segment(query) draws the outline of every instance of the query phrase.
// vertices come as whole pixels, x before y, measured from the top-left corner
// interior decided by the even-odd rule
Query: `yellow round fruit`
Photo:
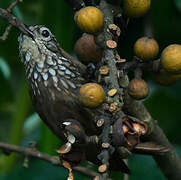
[[[141,37],[143,38],[139,38],[134,45],[134,52],[137,57],[144,61],[146,61],[154,59],[157,55],[159,51],[159,46],[157,42],[157,41],[152,38],[146,37]]]
[[[92,6],[88,6],[88,7],[83,8],[76,13],[75,16],[75,20],[79,28],[84,32],[86,32],[90,34],[95,34],[99,33],[102,30],[104,22],[104,16],[102,12],[102,11],[97,8]]]
[[[151,0],[124,0],[123,3],[123,8],[124,12],[128,17],[133,18],[138,18],[146,14],[150,8],[151,2]]]
[[[136,78],[134,79],[129,82],[128,89],[128,94],[133,98],[137,100],[140,100],[148,96],[149,92],[149,89],[147,84],[144,80],[140,79],[136,79]]]
[[[94,40],[94,36],[89,34],[87,34],[83,35],[80,39],[78,39],[74,47],[74,50],[77,56],[82,63],[87,64],[91,62],[97,63],[95,62],[97,62],[101,59],[102,55],[102,49],[98,48],[95,43]]]
[[[174,44],[170,45],[164,49],[161,55],[161,64],[163,68],[164,69],[169,72],[172,73],[176,74],[180,74],[181,72],[181,45],[177,44]]]
[[[164,86],[169,86],[175,84],[176,84],[176,83],[180,78],[181,80],[181,74],[173,74],[166,71],[162,69],[161,68],[160,72],[153,75],[153,78],[155,81],[157,83]]]
[[[78,96],[79,102],[83,105],[90,108],[94,108],[102,104],[105,98],[105,93],[103,87],[96,83],[87,83],[85,84],[80,88]]]

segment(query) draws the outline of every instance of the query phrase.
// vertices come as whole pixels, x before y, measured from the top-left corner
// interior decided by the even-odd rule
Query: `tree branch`
[[[5,30],[2,36],[0,36],[0,39],[3,41],[5,41],[7,38],[12,27],[12,25],[8,25]]]
[[[127,112],[128,113],[149,124],[152,130],[151,130],[149,135],[143,139],[147,140],[145,141],[152,141],[159,144],[160,145],[164,146],[170,150],[161,155],[158,154],[153,156],[153,157],[163,173],[167,179],[172,180],[176,180],[181,179],[181,161],[178,155],[175,151],[170,143],[162,130],[155,121],[154,121],[149,113],[141,101],[137,101],[132,99],[127,95],[125,98],[125,107],[124,107]]]
[[[0,16],[5,19],[7,20],[7,22],[13,26],[17,27],[21,32],[27,35],[30,35],[31,33],[31,32],[23,22],[19,19],[11,14],[9,11],[2,8],[0,8]]]
[[[122,116],[123,112],[121,110],[118,114],[114,112],[121,107],[123,103],[124,102],[120,102],[120,93],[123,92],[119,85],[118,76],[118,71],[116,66],[116,62],[115,55],[117,44],[115,40],[113,39],[117,39],[117,35],[114,34],[109,31],[109,26],[114,24],[114,17],[113,11],[110,4],[103,0],[101,0],[100,3],[100,8],[102,11],[104,15],[104,27],[102,33],[98,35],[98,36],[94,38],[97,40],[97,44],[103,47],[103,54],[102,59],[99,65],[102,67],[106,66],[109,70],[109,73],[105,76],[101,76],[98,71],[98,81],[100,80],[102,84],[102,85],[106,91],[116,90],[119,93],[115,93],[113,97],[109,96],[109,101],[107,101],[109,108],[110,114],[111,114],[113,118],[114,123],[118,118],[120,123],[122,123]],[[123,134],[122,128],[120,125],[119,131],[115,131],[117,130],[114,125],[112,126],[112,122],[110,117],[104,117],[104,125],[101,133],[99,136],[99,143],[101,143],[102,147],[101,153],[98,156],[102,163],[102,164],[103,165],[99,166],[99,171],[102,172],[102,178],[103,180],[107,179],[108,175],[107,169],[109,168],[110,158],[113,153],[115,149],[111,143],[110,133],[111,129],[111,125],[114,129],[113,132],[116,133],[112,135],[117,138],[113,138],[115,139],[120,139],[115,143],[119,143],[116,145],[123,144],[124,135]],[[118,138],[116,136],[121,133],[122,137]],[[110,110],[113,105],[115,109]],[[119,113],[119,117],[115,117],[115,113],[118,116]],[[99,40],[98,38],[100,38],[100,42]]]
[[[24,1],[22,0],[15,0],[15,1],[11,3],[9,7],[7,9],[8,12],[12,12],[13,8],[19,3]]]
[[[12,27],[11,23],[10,25],[7,26],[5,30],[5,31],[1,37],[0,35],[0,39],[4,41],[6,40]],[[7,9],[8,12],[11,13],[13,9],[18,3],[23,2],[23,0],[15,0],[15,1],[11,3],[9,7]]]
[[[31,157],[43,160],[44,161],[48,162],[53,165],[56,166],[62,166],[62,162],[60,160],[58,156],[51,156],[45,153],[40,152],[33,148],[27,148],[14,145],[9,144],[2,142],[0,142],[0,148],[2,151],[3,152],[8,155],[12,152],[15,152],[24,155],[26,157]],[[82,174],[92,178],[98,176],[100,176],[100,174],[99,174],[94,171],[93,171],[90,169],[79,166],[75,166],[77,167],[72,168],[76,171]]]
[[[167,179],[172,180],[176,180],[181,179],[181,161],[178,155],[175,151],[171,144],[170,143],[162,130],[158,125],[159,124],[155,123],[154,131],[147,137],[148,140],[153,141],[168,148],[170,150],[162,155],[154,155],[153,157],[155,160],[157,164],[160,168]]]

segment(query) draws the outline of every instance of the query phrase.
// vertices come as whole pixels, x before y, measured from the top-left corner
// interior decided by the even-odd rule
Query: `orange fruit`
[[[180,74],[181,72],[181,45],[177,44],[173,44],[171,45],[170,45],[164,49],[161,55],[161,64],[164,70],[168,71],[168,72],[176,74]]]
[[[152,0],[124,0],[123,3],[123,8],[124,12],[128,17],[133,18],[138,18],[145,15],[148,11],[150,9],[151,1]]]
[[[78,39],[74,47],[74,50],[76,54],[80,61],[81,61],[85,64],[87,64],[91,62],[97,62],[101,59],[102,55],[102,49],[98,48],[95,43],[94,40],[94,36],[89,34],[87,34],[83,35],[80,39]]]
[[[85,106],[90,108],[94,108],[102,104],[105,98],[105,93],[103,87],[96,83],[87,83],[85,84],[81,87],[79,91],[78,98],[81,104]]]
[[[134,47],[134,52],[137,57],[144,61],[146,61],[154,59],[157,55],[159,51],[159,46],[157,42],[157,41],[152,38],[147,37],[144,37],[140,38],[135,42]]]
[[[134,79],[129,82],[128,89],[128,94],[133,98],[137,100],[143,99],[144,98],[148,96],[149,90],[147,83],[144,80],[140,79],[135,79],[137,78]]]
[[[93,6],[90,6],[83,8],[76,13],[75,16],[75,20],[79,28],[84,32],[86,32],[90,34],[96,34],[100,32],[102,30],[104,22],[104,16],[102,12],[102,11],[97,8]]]

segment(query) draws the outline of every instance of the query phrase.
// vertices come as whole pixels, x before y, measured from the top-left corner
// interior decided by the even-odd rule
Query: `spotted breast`
[[[43,26],[35,26],[30,26],[29,28],[32,33],[32,37],[25,35],[21,34],[19,37],[19,48],[21,60],[25,66],[26,76],[28,81],[30,92],[31,98],[37,112],[40,116],[43,121],[49,126],[58,137],[64,138],[61,128],[60,124],[67,119],[72,118],[78,120],[82,125],[86,127],[88,135],[94,133],[95,126],[93,120],[93,115],[80,105],[77,99],[77,95],[79,87],[87,81],[83,76],[83,65],[77,61],[69,58],[63,50],[59,46],[54,36],[49,29]],[[87,122],[90,124],[87,127]]]

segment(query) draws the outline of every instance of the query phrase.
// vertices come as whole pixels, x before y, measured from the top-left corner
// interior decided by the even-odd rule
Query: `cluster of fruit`
[[[80,61],[86,65],[90,63],[95,63],[99,62],[102,56],[103,50],[96,45],[94,37],[98,35],[101,32],[104,25],[104,16],[101,10],[93,6],[89,6],[81,9],[75,14],[75,21],[80,29],[84,32],[83,36],[79,39],[77,41],[74,48],[76,54]],[[171,85],[177,82],[181,77],[181,45],[175,44],[170,45],[164,49],[159,60],[160,62],[159,71],[154,74],[154,78],[156,82],[162,85]],[[149,63],[154,60],[157,56],[159,52],[159,46],[156,40],[152,38],[146,37],[142,37],[135,42],[134,49],[134,54],[141,62],[145,63]],[[80,88],[79,95],[79,99],[81,103],[87,107],[93,108],[98,106],[104,101],[105,97],[105,93],[103,89],[99,84],[93,83],[87,83]],[[147,13],[150,8],[151,0],[123,0],[123,12],[126,17],[131,18],[138,18],[143,16]],[[128,88],[128,92],[131,97],[137,100],[147,97],[149,90],[147,83],[143,79],[139,78],[135,78],[130,81]]]
[[[159,62],[159,68],[158,72],[153,73],[153,77],[155,81],[161,85],[166,86],[172,85],[176,83],[181,77],[181,45],[177,44],[172,44],[167,47],[162,51],[161,56],[157,61]],[[143,62],[148,63],[158,56],[159,48],[157,41],[151,38],[147,37],[143,37],[139,39],[135,42],[134,48],[134,52],[137,57]],[[148,92],[148,87],[146,83],[146,82],[141,79],[135,79],[131,81],[130,82],[129,87],[129,91],[128,91],[131,96],[136,99],[141,99],[147,96]]]

